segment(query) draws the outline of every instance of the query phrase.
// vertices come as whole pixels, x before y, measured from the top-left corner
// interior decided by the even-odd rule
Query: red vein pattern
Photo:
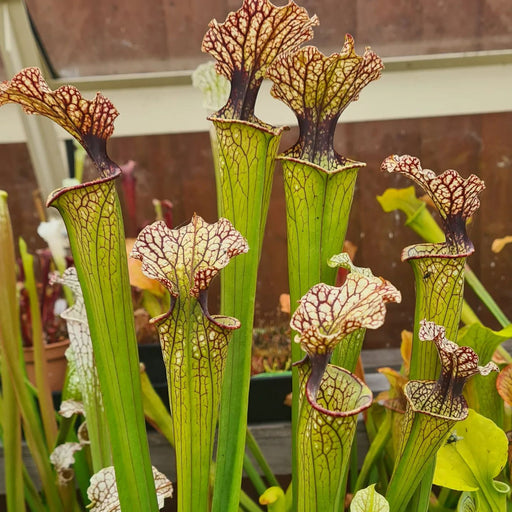
[[[466,220],[476,212],[480,205],[478,196],[485,188],[485,183],[472,173],[467,179],[463,179],[457,171],[450,169],[437,176],[431,169],[423,169],[418,158],[408,155],[392,155],[385,159],[381,166],[382,171],[391,173],[398,172],[410,178],[423,188],[432,200],[439,212],[444,223],[447,245],[453,245],[455,249],[464,252],[472,250],[472,245],[466,235],[465,224]]]
[[[460,420],[464,419],[467,415],[467,404],[462,394],[465,382],[474,375],[479,374],[484,376],[493,371],[500,371],[495,363],[490,362],[483,366],[478,365],[479,359],[477,354],[469,347],[460,347],[445,337],[445,328],[433,322],[422,320],[420,324],[419,339],[423,341],[433,341],[436,345],[441,362],[441,375],[437,381],[410,381],[405,387],[405,393],[411,406],[414,411]]]
[[[117,166],[108,160],[105,153],[105,142],[112,134],[114,130],[114,121],[119,114],[109,99],[98,93],[93,100],[84,99],[79,90],[72,86],[66,85],[52,91],[42,76],[40,70],[34,66],[23,70],[18,73],[9,81],[5,81],[0,84],[0,106],[9,103],[19,103],[27,114],[37,114],[47,117],[62,127],[80,142],[88,152],[105,176],[117,171]]]
[[[166,287],[173,296],[178,296],[180,290],[192,296],[198,297],[200,291],[207,289],[211,280],[227,265],[232,257],[248,252],[248,246],[246,241],[227,219],[222,218],[214,224],[208,224],[200,217],[194,214],[191,223],[179,229],[169,229],[163,220],[156,222],[142,230],[132,249],[131,257],[142,261],[142,270],[147,277],[157,280]]]
[[[282,7],[276,7],[267,0],[246,0],[238,11],[230,13],[221,25],[215,20],[211,21],[202,43],[202,50],[216,58],[216,70],[232,82],[231,94],[227,105],[221,112],[226,115],[246,120],[252,119],[256,95],[268,67],[279,53],[292,51],[313,37],[313,27],[319,23],[315,15],[310,19],[306,10],[296,5],[293,1]],[[249,98],[250,105],[244,106],[245,101]]]
[[[330,353],[341,340],[348,334],[360,328],[368,328],[375,329],[381,326],[384,321],[386,311],[385,302],[401,302],[401,294],[392,284],[382,278],[365,276],[361,274],[349,274],[341,287],[330,286],[322,283],[314,286],[301,299],[299,305],[290,322],[291,327],[299,333],[295,340],[300,343],[303,349],[310,355]]]
[[[483,366],[478,366],[479,358],[475,351],[469,347],[460,347],[452,341],[445,338],[445,328],[434,323],[423,320],[420,322],[419,339],[423,341],[432,340],[437,347],[442,366],[442,373],[455,382],[460,380],[464,383],[467,379],[476,374],[487,375],[492,371],[500,371],[495,363],[490,362]]]
[[[372,405],[372,394],[369,388],[360,380],[345,369],[332,365],[328,365],[324,374],[316,397],[311,397],[307,389],[311,376],[312,368],[310,362],[307,358],[298,365],[300,385],[300,400],[297,443],[299,469],[297,490],[299,502],[303,504],[305,510],[329,510],[339,494],[339,488],[343,470],[347,465],[356,427],[358,414]],[[309,403],[302,405],[306,397]]]
[[[380,77],[383,66],[382,60],[371,49],[366,49],[361,57],[354,51],[354,39],[347,33],[342,51],[328,56],[323,55],[316,47],[310,46],[278,56],[268,70],[266,76],[274,82],[270,94],[282,101],[293,110],[298,119],[301,132],[298,143],[286,153],[286,155],[314,162],[325,167],[343,164],[344,160],[339,155],[335,155],[332,145],[332,137],[337,120],[349,103],[357,100],[360,92],[366,85]],[[326,157],[317,155],[318,152],[324,152],[332,162],[328,165],[320,163]]]

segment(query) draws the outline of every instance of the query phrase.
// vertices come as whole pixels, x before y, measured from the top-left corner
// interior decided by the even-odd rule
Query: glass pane
[[[227,13],[238,8],[241,0],[190,0],[185,2],[161,0],[128,0],[124,2],[93,0],[75,0],[71,2],[26,0],[37,31],[54,67],[61,77],[192,69],[209,58],[200,52],[201,42],[209,21],[213,18],[223,22]],[[316,13],[320,20],[320,26],[316,28],[315,44],[328,53],[339,50],[346,32],[353,34],[359,49],[369,44],[380,56],[417,55],[512,48],[512,3],[508,0],[372,0],[307,0],[300,2],[311,14]],[[284,5],[286,1],[280,0],[275,4]]]

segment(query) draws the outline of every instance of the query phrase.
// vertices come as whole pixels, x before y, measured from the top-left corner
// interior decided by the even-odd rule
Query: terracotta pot
[[[67,363],[65,356],[65,352],[69,346],[69,340],[67,339],[62,341],[45,345],[44,352],[46,356],[47,372],[47,377],[50,383],[50,387],[52,391],[58,391],[62,390],[65,378]],[[24,347],[24,356],[26,367],[28,377],[31,383],[35,385],[34,351],[32,347]]]

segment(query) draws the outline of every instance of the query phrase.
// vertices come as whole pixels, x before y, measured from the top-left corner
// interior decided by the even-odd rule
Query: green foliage
[[[470,491],[478,511],[498,511],[505,510],[506,497],[510,489],[507,484],[495,480],[507,463],[508,447],[507,435],[490,420],[475,412],[470,410],[467,418],[457,424],[446,443],[439,449],[434,477],[434,484],[461,491]],[[463,503],[468,500],[464,498]]]
[[[176,450],[179,512],[226,512],[262,510],[240,488],[243,467],[260,495],[259,504],[275,512],[341,512],[353,493],[350,512],[401,512],[506,511],[509,490],[508,441],[502,428],[510,423],[495,386],[493,354],[512,333],[508,319],[465,264],[474,248],[466,233],[466,222],[477,210],[483,183],[474,174],[464,179],[453,169],[436,176],[414,157],[392,155],[383,162],[382,171],[402,173],[424,188],[441,216],[442,230],[412,188],[387,191],[378,199],[385,211],[400,209],[407,215],[406,223],[427,241],[404,249],[402,259],[412,265],[417,291],[412,349],[400,372],[383,368],[393,388],[370,409],[373,394],[363,380],[354,375],[366,330],[383,324],[387,302],[400,302],[401,294],[389,283],[341,256],[359,168],[366,164],[339,155],[332,144],[340,115],[382,71],[382,60],[369,49],[357,56],[353,38],[347,35],[342,50],[327,57],[312,46],[300,46],[312,37],[317,18],[292,2],[277,8],[267,0],[245,0],[240,10],[230,13],[224,23],[211,22],[202,49],[214,56],[220,83],[211,66],[202,84],[210,93],[220,85],[228,99],[211,118],[215,132],[212,136],[220,221],[209,225],[195,214],[190,224],[173,231],[161,220],[141,230],[131,256],[141,260],[144,274],[167,288],[170,302],[145,292],[143,303],[154,312],[168,378],[171,415],[157,398],[145,374],[139,372],[123,225],[115,181],[121,171],[105,151],[118,112],[106,97],[86,100],[70,85],[51,92],[37,69],[28,68],[0,87],[0,103],[18,103],[28,112],[47,116],[76,138],[97,169],[97,179],[54,191],[47,204],[57,208],[65,222],[77,271],[72,285],[78,301],[62,315],[68,320],[75,355],[70,357],[80,387],[68,376],[84,403],[64,401],[59,433],[40,364],[35,394],[26,381],[20,351],[13,242],[4,193],[0,193],[0,341],[2,392],[0,402],[10,510],[24,510],[26,500],[32,510],[78,510],[73,477],[61,481],[71,462],[54,462],[64,450],[76,452],[77,481],[89,479],[87,460],[90,456],[94,473],[87,493],[93,510],[156,511],[172,493],[171,483],[151,465],[143,417],[159,427]],[[293,335],[292,483],[285,495],[250,432],[246,437],[251,344],[258,272],[276,160],[282,161],[286,202],[289,276]],[[291,107],[299,122],[299,138],[292,147],[278,155],[282,127],[272,127],[254,116],[256,98],[264,77],[273,80],[272,95]],[[504,328],[501,332],[487,329],[463,302],[464,275]],[[30,256],[22,243],[21,252],[32,303],[33,341],[43,341]],[[358,416],[363,410],[371,446],[358,477],[354,440]],[[21,428],[38,470],[43,492],[39,496],[21,464]],[[217,273],[221,276],[221,316],[208,311],[208,286]],[[78,414],[85,411],[91,445],[88,449],[73,427]],[[497,383],[502,396],[511,397],[508,369]],[[340,286],[334,286],[340,265],[350,271]],[[246,444],[263,476],[245,452]],[[60,253],[58,267],[62,272],[65,258]],[[472,324],[459,331],[461,319]],[[432,482],[444,489],[432,492]],[[385,499],[375,487],[387,490]]]
[[[375,490],[375,485],[370,485],[370,486],[357,492],[352,501],[350,507],[350,512],[389,512],[390,509],[387,500]]]

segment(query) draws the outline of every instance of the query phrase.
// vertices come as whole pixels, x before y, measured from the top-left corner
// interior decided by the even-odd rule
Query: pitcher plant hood
[[[437,176],[431,169],[423,169],[418,158],[408,155],[391,155],[382,162],[381,170],[388,173],[398,172],[408,177],[422,187],[437,208],[442,220],[446,240],[444,244],[420,244],[404,249],[402,259],[416,258],[424,255],[452,257],[467,256],[475,250],[466,232],[466,222],[476,211],[480,205],[478,197],[481,191],[485,189],[485,183],[472,173],[466,180],[462,178],[457,171],[450,169]]]
[[[309,46],[279,55],[267,71],[267,75],[274,83],[271,90],[271,94],[292,109],[297,118],[300,132],[298,142],[284,153],[283,157],[305,161],[331,172],[346,167],[360,167],[365,165],[359,162],[353,162],[339,155],[334,149],[334,133],[338,119],[350,102],[357,100],[360,92],[368,83],[379,78],[383,67],[382,61],[371,49],[366,49],[362,56],[357,55],[354,49],[354,39],[347,33],[342,51],[328,56],[323,55],[316,47]]]
[[[298,307],[292,317],[290,326],[298,333],[294,341],[300,344],[311,362],[311,371],[306,388],[308,398],[314,407],[316,396],[331,354],[337,344],[341,343],[347,335],[359,328],[377,329],[384,323],[387,302],[401,302],[401,294],[392,284],[382,278],[353,273],[349,274],[341,287],[331,286],[321,283],[312,287],[301,299]]]
[[[285,6],[277,7],[267,0],[244,0],[242,7],[238,10],[229,14],[224,22],[219,24],[215,19],[211,21],[202,43],[202,50],[216,58],[216,71],[231,81],[231,92],[227,103],[214,117],[260,123],[254,115],[255,101],[266,71],[278,54],[293,51],[306,41],[313,37],[313,27],[319,23],[316,16],[310,18],[306,10],[291,1]]]

